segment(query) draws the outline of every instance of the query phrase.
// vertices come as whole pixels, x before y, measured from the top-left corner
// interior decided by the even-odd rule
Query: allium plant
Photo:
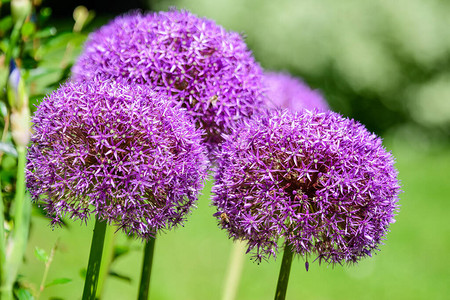
[[[227,136],[217,156],[218,169],[215,178],[213,203],[217,208],[216,215],[222,227],[229,232],[230,237],[248,241],[248,251],[252,250],[256,261],[276,255],[278,239],[283,238],[287,247],[293,252],[307,257],[315,255],[319,261],[333,264],[352,263],[376,250],[384,238],[397,210],[397,202],[400,189],[393,157],[382,145],[381,139],[367,130],[362,124],[330,111],[324,112],[305,110],[301,113],[292,114],[286,111],[272,111],[268,116],[261,115],[243,123],[231,135]]]
[[[45,98],[39,106],[32,120],[34,128],[28,155],[27,185],[33,200],[43,205],[54,224],[60,222],[62,216],[67,215],[71,218],[86,221],[92,213],[99,219],[115,224],[125,231],[146,239],[153,236],[158,229],[174,227],[183,221],[196,200],[206,176],[206,151],[201,144],[201,133],[183,112],[160,94],[140,85],[128,86],[109,80],[66,84]]]
[[[262,104],[262,70],[253,57],[239,33],[229,32],[211,20],[200,18],[187,11],[173,10],[162,12],[142,14],[137,12],[118,17],[111,22],[90,35],[82,53],[72,70],[74,81],[88,80],[96,75],[123,80],[128,82],[149,85],[157,91],[166,93],[170,99],[179,102],[206,132],[205,139],[211,149],[220,142],[222,133],[230,133],[230,127],[239,119],[250,117]]]
[[[311,89],[308,85],[299,79],[292,76],[286,73],[280,72],[275,72],[265,71],[263,78],[263,82],[265,89],[266,96],[265,99],[267,106],[274,108],[285,108],[294,111],[300,111],[304,109],[317,109],[323,111],[329,110],[329,108],[327,103],[319,91]]]

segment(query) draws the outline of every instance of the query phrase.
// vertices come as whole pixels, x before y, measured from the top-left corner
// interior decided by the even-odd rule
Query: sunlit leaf
[[[56,279],[55,279],[49,283],[48,283],[44,286],[47,287],[54,285],[57,285],[64,284],[68,283],[72,281],[72,279],[66,278],[58,278]]]
[[[21,288],[15,292],[16,295],[19,300],[33,300],[34,298],[31,293],[27,290],[23,288]]]
[[[46,27],[41,30],[37,31],[35,35],[35,38],[45,38],[56,35],[57,31],[58,30],[54,27]]]
[[[6,153],[14,157],[17,157],[17,152],[13,144],[12,143],[8,143],[0,142],[0,152]]]
[[[127,276],[117,273],[113,271],[110,271],[108,274],[111,276],[116,278],[122,280],[129,282],[133,281],[132,280],[129,276]]]
[[[47,262],[49,257],[45,250],[41,248],[37,247],[35,247],[35,254],[36,258],[40,260],[40,261]]]
[[[28,37],[34,34],[36,28],[35,24],[31,22],[28,22],[24,24],[21,29],[21,33],[23,37]]]
[[[114,248],[113,261],[119,257],[126,254],[130,251],[130,248],[128,246],[116,245]]]
[[[70,42],[74,47],[81,46],[86,39],[86,35],[84,34],[68,32],[64,32],[57,35],[50,39],[44,44],[39,48],[36,54],[37,57],[45,57],[50,59],[49,54],[60,51],[61,49],[65,51],[67,46]]]
[[[0,20],[0,35],[2,35],[6,32],[11,29],[13,24],[11,16],[7,16],[1,19]]]
[[[87,270],[86,268],[82,268],[81,270],[80,268],[79,275],[84,279],[86,278]]]
[[[5,157],[4,155],[1,163],[1,166],[3,170],[14,171],[16,170],[17,159],[9,155],[6,155]]]

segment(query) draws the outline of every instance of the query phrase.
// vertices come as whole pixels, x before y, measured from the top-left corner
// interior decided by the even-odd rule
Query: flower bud
[[[28,95],[27,95],[24,82],[21,76],[20,69],[16,67],[14,60],[11,60],[10,65],[10,72],[8,80],[7,94],[10,107],[17,110],[22,110],[23,106],[28,106]]]
[[[11,124],[11,131],[13,139],[16,144],[20,146],[26,147],[30,139],[30,135],[31,135],[29,127],[30,113],[29,107],[25,106],[18,110],[13,109],[10,116]]]
[[[75,23],[73,28],[74,32],[80,32],[87,21],[89,17],[89,13],[88,9],[84,6],[80,5],[82,6],[78,6],[74,9],[73,16]]]
[[[30,14],[31,13],[32,5],[30,0],[11,0],[11,14],[15,25],[18,22],[23,22]]]
[[[16,66],[13,60],[11,60],[7,91],[8,100],[11,108],[11,129],[13,138],[16,144],[22,146],[26,147],[29,141],[30,137],[29,121],[30,117],[30,111],[28,105],[28,97],[23,79],[21,77],[20,70]]]

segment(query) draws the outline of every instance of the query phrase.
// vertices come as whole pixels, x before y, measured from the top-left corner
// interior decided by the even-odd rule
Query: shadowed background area
[[[273,1],[247,0],[135,1],[44,1],[42,5],[52,7],[53,13],[49,23],[62,33],[73,26],[72,10],[81,3],[96,14],[93,20],[74,40],[71,55],[76,57],[88,32],[100,26],[116,15],[133,8],[165,10],[172,6],[188,9],[199,16],[211,18],[227,29],[242,33],[256,58],[265,69],[290,72],[322,92],[333,110],[356,119],[384,138],[385,146],[395,156],[404,193],[400,195],[400,213],[378,255],[361,261],[358,265],[333,267],[310,262],[310,270],[306,273],[303,258],[294,258],[287,299],[445,299],[449,296],[450,262],[446,259],[450,246],[450,225],[447,219],[450,212],[448,175],[450,164],[450,3],[437,0],[364,1],[350,0],[337,1],[291,0]],[[216,211],[209,205],[211,181],[209,181],[199,202],[185,226],[157,237],[150,299],[220,299],[232,244],[211,215]],[[71,283],[46,287],[40,299],[80,299],[83,282],[81,274],[87,263],[93,224],[84,225],[67,221],[68,226],[52,230],[43,216],[35,209],[25,263],[21,270],[24,284],[39,286],[45,266],[35,256],[35,246],[49,251],[58,240],[58,245],[47,281],[59,278],[71,278]],[[115,258],[104,287],[104,299],[136,299],[141,266],[142,244],[117,232]],[[281,258],[280,252],[278,259],[256,264],[246,257],[237,299],[273,299]],[[49,50],[44,53],[47,66],[53,66],[62,60],[67,51]],[[47,84],[53,80],[31,75],[27,78],[48,91],[56,88]],[[4,187],[12,167],[4,157],[1,172]],[[43,97],[36,95],[32,100],[36,103]]]

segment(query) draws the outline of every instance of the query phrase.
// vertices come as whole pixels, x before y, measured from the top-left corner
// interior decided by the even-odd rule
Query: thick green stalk
[[[104,248],[102,256],[102,260],[100,268],[99,275],[96,297],[98,299],[102,299],[101,295],[104,287],[104,284],[108,275],[112,260],[113,260],[114,252],[115,229],[111,226],[107,226],[105,236]]]
[[[292,248],[289,244],[286,243],[283,256],[279,275],[276,293],[274,299],[277,300],[284,300],[286,296],[287,286],[288,284],[293,255]]]
[[[142,268],[141,279],[139,291],[138,300],[148,300],[151,272],[153,257],[155,241],[155,238],[150,238],[147,242],[145,246],[144,253],[143,267]]]
[[[16,279],[20,267],[22,263],[28,238],[31,210],[31,203],[27,197],[25,197],[25,178],[26,156],[26,148],[22,146],[17,146],[18,158],[18,165],[15,196],[14,201],[14,230],[9,241],[7,248],[5,268],[5,277],[3,280],[1,290],[6,293],[11,293],[13,285]],[[9,299],[6,295],[4,299]]]
[[[96,218],[92,241],[87,271],[85,281],[83,294],[82,299],[85,300],[94,300],[98,283],[100,267],[101,263],[106,229],[107,223],[106,221],[102,221]]]
[[[222,300],[232,300],[236,299],[240,279],[244,262],[245,251],[246,251],[244,241],[238,240],[233,243],[232,253],[228,267]]]
[[[6,245],[5,240],[6,238],[4,230],[4,208],[2,194],[1,181],[0,184],[0,299],[4,299],[11,298],[7,296],[8,292],[3,290],[5,285],[4,286],[5,281],[6,271]]]

